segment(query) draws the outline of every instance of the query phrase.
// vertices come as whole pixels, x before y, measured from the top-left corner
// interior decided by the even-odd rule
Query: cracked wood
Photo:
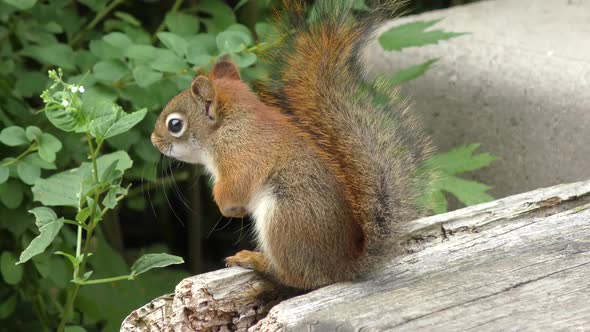
[[[186,279],[177,288],[172,301],[149,304],[131,314],[122,325],[122,331],[212,330],[287,331],[345,331],[352,330],[375,331],[425,331],[458,330],[494,331],[503,330],[590,330],[590,181],[586,181],[538,190],[436,216],[416,220],[407,226],[406,254],[391,261],[389,265],[364,280],[333,285],[278,303],[282,296],[276,288],[253,273],[239,268],[226,269]],[[161,307],[167,303],[168,309]]]

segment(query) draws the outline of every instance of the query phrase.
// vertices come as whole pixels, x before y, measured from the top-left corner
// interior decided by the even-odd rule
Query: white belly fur
[[[254,194],[248,205],[248,211],[254,220],[254,229],[259,249],[266,254],[268,258],[272,261],[272,257],[269,256],[268,244],[269,228],[273,221],[274,213],[276,209],[276,198],[273,194],[271,188],[266,188]]]

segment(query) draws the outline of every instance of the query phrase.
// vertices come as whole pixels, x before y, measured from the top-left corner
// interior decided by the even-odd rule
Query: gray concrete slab
[[[418,20],[444,19],[432,28],[471,34],[429,46],[407,49],[400,52],[384,52],[376,42],[369,46],[368,57],[372,72],[389,73],[434,58],[441,58],[425,76],[403,85],[402,92],[413,99],[417,111],[422,114],[440,151],[445,151],[462,144],[480,142],[482,151],[488,151],[502,158],[487,169],[469,176],[492,185],[491,193],[497,198],[559,183],[576,181],[590,178],[590,0],[496,0],[483,2],[398,19],[387,26],[391,26]]]

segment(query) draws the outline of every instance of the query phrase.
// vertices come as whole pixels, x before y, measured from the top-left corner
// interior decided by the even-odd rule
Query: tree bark
[[[422,331],[465,330],[492,331],[517,329],[534,330],[582,330],[590,326],[590,202],[590,180],[538,190],[443,214],[416,220],[407,225],[407,236],[404,240],[405,254],[388,263],[384,268],[363,280],[336,284],[299,296],[260,277],[251,271],[239,268],[231,268],[187,278],[178,285],[174,294],[159,298],[132,313],[122,324],[121,331],[288,331],[292,330],[321,331],[365,330],[370,331]]]

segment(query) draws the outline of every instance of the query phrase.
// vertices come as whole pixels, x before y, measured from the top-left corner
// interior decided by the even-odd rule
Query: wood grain
[[[132,313],[123,323],[121,331],[187,331],[191,330],[216,331],[357,331],[482,331],[521,330],[590,331],[590,180],[538,190],[436,216],[419,219],[408,224],[404,247],[408,253],[392,260],[381,270],[361,281],[336,284],[279,302],[288,295],[279,287],[249,271],[238,268],[225,269],[189,278],[178,285],[174,295],[159,298]]]

